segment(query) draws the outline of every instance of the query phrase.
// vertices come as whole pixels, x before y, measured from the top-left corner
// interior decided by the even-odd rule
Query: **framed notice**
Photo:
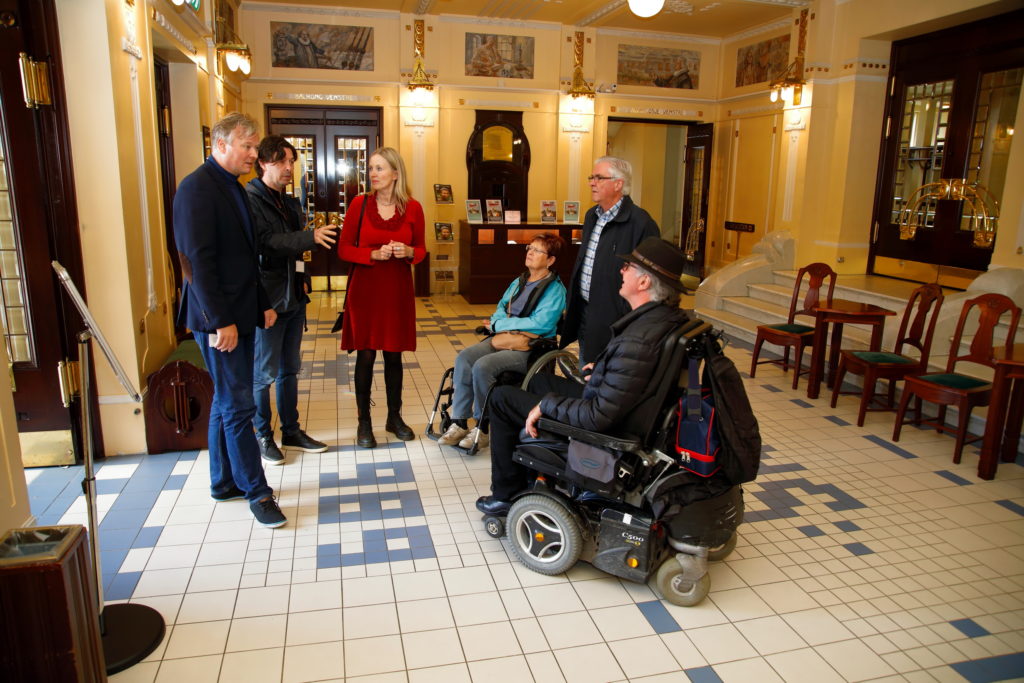
[[[541,210],[540,214],[542,223],[555,223],[557,218],[556,202],[555,200],[541,200]]]
[[[478,199],[471,199],[466,201],[467,222],[472,223],[483,223],[483,213],[481,201]]]
[[[562,222],[570,224],[579,224],[579,211],[580,205],[578,201],[565,201],[563,204],[563,215]]]
[[[500,199],[486,199],[486,205],[487,211],[486,218],[487,222],[499,223],[503,222],[503,213],[502,204]]]
[[[517,210],[509,210],[504,213],[504,222],[507,224],[519,224],[521,221],[521,212]]]

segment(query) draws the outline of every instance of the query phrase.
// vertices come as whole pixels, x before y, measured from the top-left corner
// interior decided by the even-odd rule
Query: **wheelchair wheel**
[[[582,537],[577,521],[569,510],[561,503],[546,495],[528,495],[515,502],[508,514],[508,534],[514,554],[531,570],[546,575],[555,575],[567,571],[578,561],[582,548]]]
[[[484,528],[486,533],[493,538],[501,538],[505,533],[505,524],[503,518],[489,515],[484,518]]]
[[[549,365],[554,364],[555,373],[578,382],[580,381],[577,355],[564,349],[560,349],[547,352],[538,358],[529,369],[521,385],[522,390],[527,390],[531,380],[539,372],[543,372]]]
[[[738,540],[738,532],[734,531],[728,540],[720,546],[709,548],[708,553],[708,561],[719,561],[724,560],[727,556],[731,554],[736,547]]]
[[[674,557],[669,557],[659,568],[656,575],[656,583],[659,590],[666,600],[675,605],[687,607],[697,605],[707,596],[710,590],[710,576],[706,573],[696,581],[690,582],[683,579],[683,569]]]

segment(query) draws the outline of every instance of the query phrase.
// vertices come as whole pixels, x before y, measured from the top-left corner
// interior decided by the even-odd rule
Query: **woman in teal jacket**
[[[551,233],[539,233],[526,248],[526,271],[509,285],[490,320],[491,332],[520,331],[547,338],[554,337],[557,325],[565,306],[566,289],[556,274],[550,270],[564,244],[560,237]],[[457,355],[453,376],[452,423],[438,441],[441,445],[457,445],[468,449],[475,441],[480,448],[487,447],[487,434],[477,434],[479,428],[468,429],[468,421],[471,416],[479,424],[488,390],[500,373],[507,370],[526,373],[529,351],[495,350],[489,337],[480,342],[464,349]]]

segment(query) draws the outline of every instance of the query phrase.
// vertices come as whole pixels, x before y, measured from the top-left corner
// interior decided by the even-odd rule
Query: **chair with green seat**
[[[858,393],[861,397],[857,425],[863,427],[866,411],[895,410],[895,384],[909,375],[921,374],[926,371],[936,323],[944,297],[940,286],[934,283],[921,286],[914,290],[906,305],[893,352],[841,349],[830,406],[836,407],[839,394],[854,395]],[[847,372],[864,377],[861,391],[840,391],[843,379]],[[888,392],[886,397],[874,391],[879,378],[888,380]],[[909,347],[916,349],[916,357],[905,354]]]
[[[768,363],[779,365],[788,372],[790,347],[795,347],[794,373],[792,388],[797,389],[800,374],[806,374],[810,370],[801,370],[802,358],[805,347],[813,343],[815,326],[794,322],[797,315],[814,317],[814,310],[821,302],[821,289],[824,282],[828,278],[827,294],[824,301],[825,305],[831,305],[835,283],[836,274],[826,263],[813,263],[799,269],[795,282],[786,324],[759,325],[753,351],[750,376],[754,378],[757,365]],[[783,358],[758,361],[761,348],[765,342],[783,347]],[[802,301],[800,295],[805,277],[808,278],[807,289]],[[799,301],[801,306],[797,308]]]
[[[959,362],[969,362],[994,368],[994,331],[1003,316],[1009,312],[1009,326],[1005,343],[1008,352],[1013,345],[1022,310],[1008,297],[994,292],[965,301],[952,341],[945,373],[908,376],[905,381],[905,387],[896,417],[893,440],[898,442],[907,407],[912,397],[915,401],[915,417],[908,421],[916,425],[924,424],[944,433],[956,432],[954,463],[960,463],[965,442],[980,440],[982,436],[968,437],[967,430],[971,411],[974,407],[988,405],[991,397],[992,383],[981,379],[954,371]],[[978,321],[967,353],[958,356],[967,320],[976,316]],[[935,420],[922,420],[922,400],[938,404],[939,410]],[[946,408],[950,405],[956,406],[960,415],[956,428],[945,425]]]

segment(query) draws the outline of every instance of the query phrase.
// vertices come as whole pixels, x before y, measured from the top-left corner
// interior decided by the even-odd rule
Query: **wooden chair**
[[[754,378],[757,365],[768,363],[780,365],[784,371],[788,371],[790,347],[795,347],[795,369],[792,388],[797,389],[799,376],[809,371],[801,369],[804,348],[813,342],[814,327],[794,322],[796,315],[814,316],[814,309],[820,304],[820,291],[825,278],[829,280],[825,304],[830,305],[832,301],[836,274],[826,263],[813,263],[800,269],[797,274],[786,324],[759,325],[753,351],[750,376]],[[783,359],[758,360],[761,348],[765,342],[784,347]],[[805,275],[808,279],[808,287],[800,308],[797,308],[801,289]]]
[[[958,363],[966,361],[994,368],[993,353],[995,328],[1004,314],[1010,312],[1010,318],[1006,344],[1007,352],[1013,345],[1016,331],[1022,311],[1009,297],[993,292],[965,301],[952,341],[945,373],[907,376],[896,419],[893,440],[898,442],[907,406],[912,397],[915,401],[915,416],[910,422],[917,425],[923,424],[934,427],[938,432],[956,432],[954,463],[960,463],[964,443],[983,438],[979,436],[968,439],[967,429],[971,410],[976,406],[988,405],[991,397],[992,383],[954,371]],[[978,323],[967,354],[958,355],[967,320],[974,309],[978,309]],[[922,401],[928,401],[940,405],[936,420],[921,420]],[[956,406],[959,413],[958,425],[954,428],[945,425],[946,408],[949,404]]]
[[[866,412],[870,410],[895,410],[895,383],[909,375],[920,374],[926,371],[935,328],[944,297],[940,286],[934,283],[924,285],[914,290],[905,308],[893,352],[869,351],[842,349],[840,353],[830,406],[836,407],[839,394],[861,396],[857,425],[863,426]],[[859,391],[839,391],[846,372],[863,376],[863,388]],[[886,400],[878,400],[883,396],[874,391],[878,379],[888,380],[889,384]],[[904,354],[904,349],[909,346],[917,350],[916,358]],[[872,407],[872,403],[879,403],[878,407]]]

